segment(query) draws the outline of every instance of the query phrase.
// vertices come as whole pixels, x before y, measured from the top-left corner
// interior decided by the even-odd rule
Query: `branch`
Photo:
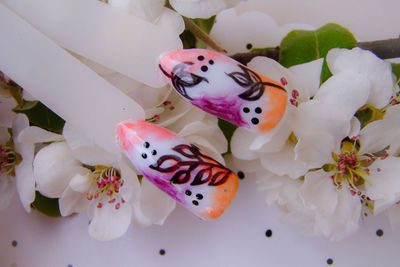
[[[379,57],[383,59],[388,59],[393,58],[400,57],[400,38],[392,39],[374,41],[366,42],[360,42],[356,45],[363,49],[368,50],[374,53]],[[260,56],[268,57],[277,61],[279,61],[280,50],[279,46],[274,48],[270,48],[262,50],[254,51],[255,52],[238,53],[231,56],[230,57],[246,65],[249,62],[255,57]]]
[[[213,49],[219,52],[226,53],[227,53],[227,51],[212,40],[207,33],[206,33],[190,19],[186,17],[182,16],[185,23],[185,28],[191,32],[194,36],[201,40]]]

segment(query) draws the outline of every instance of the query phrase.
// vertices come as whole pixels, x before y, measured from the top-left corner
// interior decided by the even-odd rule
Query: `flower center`
[[[20,157],[14,150],[11,146],[7,145],[0,145],[0,175],[6,175],[13,176],[15,175],[14,171],[15,167],[20,161]]]
[[[174,107],[176,106],[172,105],[172,102],[168,100],[167,100],[162,103],[163,104],[156,106],[158,107],[162,107],[164,108],[164,112],[167,111],[172,111],[176,108]],[[160,115],[162,114],[156,114],[150,118],[146,118],[146,122],[155,123],[160,120]]]
[[[123,185],[123,181],[119,173],[116,169],[112,167],[96,166],[95,170],[93,173],[96,180],[97,190],[90,194],[88,193],[86,196],[89,201],[94,199],[98,201],[97,208],[102,208],[105,200],[110,204],[114,204],[115,209],[119,209],[121,205],[126,201],[119,195],[120,189]]]
[[[360,186],[367,182],[367,183],[371,184],[366,177],[369,175],[369,171],[368,167],[374,158],[367,156],[363,156],[358,155],[353,151],[345,151],[338,155],[334,154],[333,156],[336,162],[335,171],[334,175],[332,177],[334,184],[340,189],[342,185],[343,180],[347,180],[351,188],[350,192],[354,195],[359,191],[358,188]]]
[[[298,107],[299,103],[299,99],[298,101],[299,95],[300,95],[298,90],[294,89],[293,88],[291,95],[290,102],[293,106]]]

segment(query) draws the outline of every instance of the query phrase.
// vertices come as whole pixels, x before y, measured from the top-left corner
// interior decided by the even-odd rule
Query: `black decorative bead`
[[[206,72],[208,69],[208,67],[204,65],[202,66],[201,67],[201,71]]]
[[[252,118],[251,121],[254,125],[257,125],[259,123],[259,119],[257,118]]]

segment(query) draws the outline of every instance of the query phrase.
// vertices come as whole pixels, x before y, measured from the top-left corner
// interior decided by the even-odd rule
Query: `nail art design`
[[[283,85],[264,76],[250,69],[236,61],[226,56],[213,51],[202,49],[187,49],[169,52],[161,56],[159,63],[159,67],[162,74],[178,93],[191,103],[196,106],[205,111],[230,122],[240,127],[244,127],[253,132],[266,132],[275,128],[282,118],[286,109],[287,95]]]
[[[117,128],[117,138],[121,148],[139,172],[159,188],[196,215],[205,220],[217,219],[230,204],[236,193],[238,186],[238,178],[236,174],[217,161],[204,154],[195,146],[187,142],[182,138],[174,133],[166,129],[156,125],[148,123],[142,120],[139,120],[134,122],[130,121],[120,122]]]

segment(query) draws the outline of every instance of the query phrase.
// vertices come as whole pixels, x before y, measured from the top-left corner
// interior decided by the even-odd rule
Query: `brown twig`
[[[383,59],[386,59],[400,57],[400,41],[399,37],[394,39],[380,40],[376,41],[364,42],[360,42],[356,45],[363,49],[368,50],[374,53],[379,57]],[[246,64],[251,61],[254,57],[263,56],[271,58],[278,61],[279,59],[280,50],[278,46],[274,48],[271,48],[263,50],[253,51],[255,52],[238,53],[231,56],[234,59],[242,63],[242,64]]]
[[[208,34],[206,33],[190,19],[183,16],[182,16],[185,23],[185,28],[191,32],[194,36],[201,40],[205,43],[210,47],[215,50],[219,52],[226,53],[227,51],[210,38]]]

